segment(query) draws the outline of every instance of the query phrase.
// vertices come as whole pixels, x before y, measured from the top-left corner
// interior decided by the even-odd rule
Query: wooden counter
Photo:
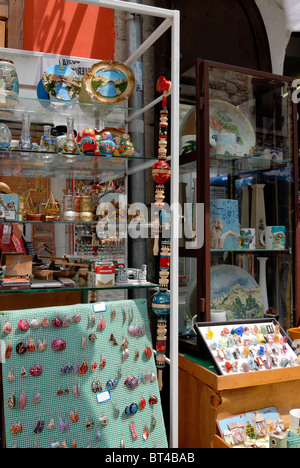
[[[233,374],[226,376],[218,376],[209,362],[194,356],[179,354],[179,448],[206,448],[226,446],[218,436],[216,420],[247,412],[274,406],[276,407],[286,426],[289,426],[289,411],[293,408],[300,408],[300,366],[292,368],[287,368],[243,374]]]
[[[0,311],[26,309],[45,307],[68,305],[77,304],[82,302],[81,291],[61,291],[56,292],[46,292],[32,293],[28,292],[24,293],[16,292],[8,293],[0,295]]]

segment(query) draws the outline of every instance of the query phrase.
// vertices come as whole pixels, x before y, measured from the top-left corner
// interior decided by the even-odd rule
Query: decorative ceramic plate
[[[92,101],[97,101],[103,104],[115,104],[129,98],[135,87],[135,79],[131,70],[123,64],[121,63],[110,61],[102,61],[93,65],[84,76],[82,80],[84,93],[80,96],[80,101],[84,102],[85,98],[84,94],[88,95]]]
[[[239,267],[231,265],[217,265],[211,268],[211,309],[226,310],[227,320],[246,319],[254,319],[263,317],[263,298],[261,290],[259,286],[252,276],[245,270]]]
[[[213,136],[219,133],[223,130],[236,134],[239,139],[236,146],[237,147],[236,151],[237,155],[249,154],[251,149],[256,144],[256,140],[254,130],[250,122],[242,111],[238,107],[233,105],[226,101],[220,100],[210,99],[209,103],[210,105],[209,115],[210,123],[210,145],[216,148],[216,142],[213,138]]]
[[[49,93],[51,97],[61,101],[70,101],[76,99],[79,95],[81,88],[81,80],[79,76],[70,68],[62,65],[53,65],[46,69],[42,76],[42,80],[45,90]]]

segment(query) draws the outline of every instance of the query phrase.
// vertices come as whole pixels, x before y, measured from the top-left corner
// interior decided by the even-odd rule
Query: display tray
[[[200,339],[201,348],[209,355],[216,370],[219,375],[242,374],[255,373],[261,371],[273,370],[299,366],[298,359],[292,342],[280,325],[275,319],[258,319],[254,321],[249,321],[245,320],[213,323],[215,322],[199,322],[195,324],[195,329]]]

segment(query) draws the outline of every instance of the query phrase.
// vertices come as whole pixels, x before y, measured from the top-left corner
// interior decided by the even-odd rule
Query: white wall
[[[283,73],[286,49],[290,39],[291,31],[287,30],[285,11],[284,11],[281,0],[255,0],[257,5],[260,10],[266,29],[268,35],[270,48],[273,71],[273,73],[282,75]]]

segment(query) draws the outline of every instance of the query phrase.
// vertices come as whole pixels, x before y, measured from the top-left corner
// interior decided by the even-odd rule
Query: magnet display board
[[[202,346],[210,356],[215,368],[219,375],[226,375],[234,373],[239,374],[255,372],[265,370],[273,370],[291,367],[299,366],[299,362],[291,341],[277,321],[274,319],[257,319],[252,321],[242,320],[243,321],[213,322],[199,322],[195,324],[195,329],[200,339]]]
[[[119,448],[122,444],[127,448],[140,448],[167,447],[167,443],[153,353],[149,354],[152,344],[148,320],[146,300],[110,302],[105,304],[84,304],[68,306],[1,312],[0,318],[1,330],[2,374],[4,402],[6,446],[22,448],[60,446],[71,447],[76,444],[78,448]],[[66,345],[64,350],[52,350],[52,342],[63,339]],[[31,327],[26,331],[20,330],[17,323],[21,320],[27,320]],[[23,354],[17,354],[16,347],[22,342],[28,350]],[[51,321],[59,316],[65,325],[56,328]],[[49,327],[33,328],[42,322],[46,318],[49,322]],[[32,376],[30,371],[39,370],[42,366],[42,375]],[[130,387],[132,376],[138,380],[138,385]],[[25,394],[28,401],[22,411],[20,400],[25,401]],[[5,359],[11,342],[11,356]],[[8,334],[3,331],[4,327],[8,330],[12,331]],[[56,342],[56,349],[63,342]],[[79,420],[73,422],[78,414]],[[23,430],[18,433],[21,425]]]

